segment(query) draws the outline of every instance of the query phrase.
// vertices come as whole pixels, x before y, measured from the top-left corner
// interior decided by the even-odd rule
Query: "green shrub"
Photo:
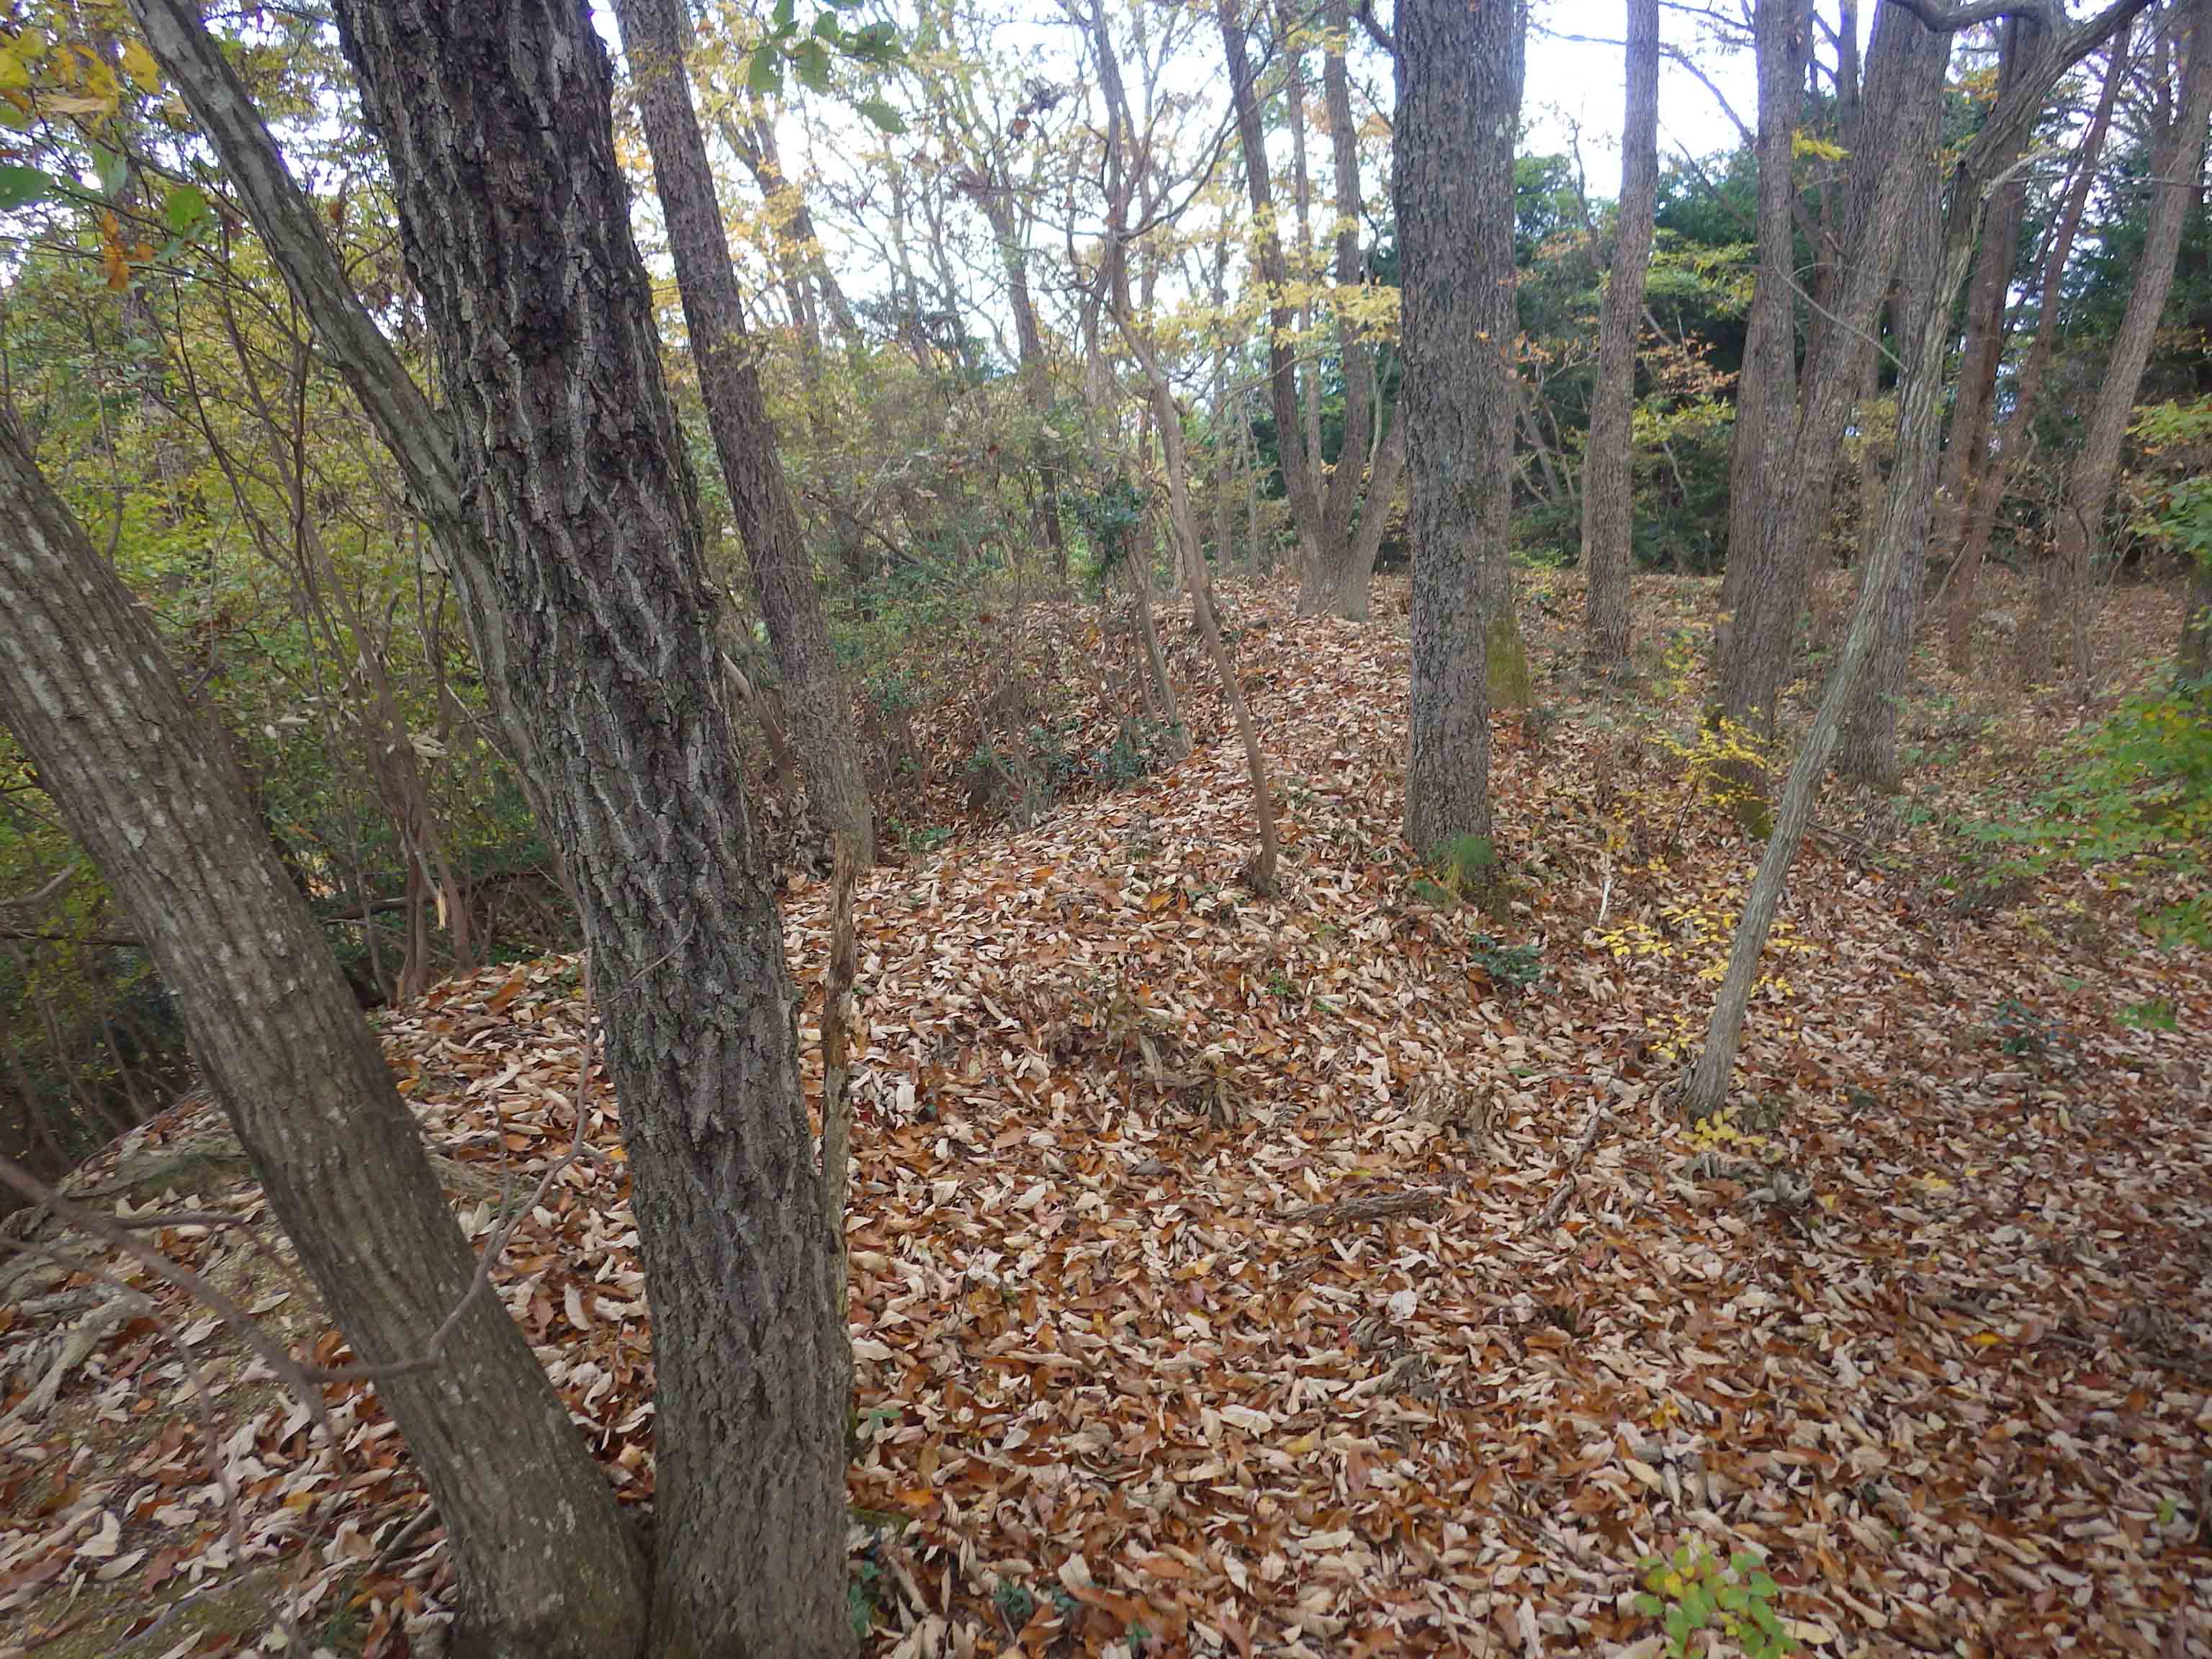
[[[1778,1659],[1797,1650],[1772,1605],[1779,1588],[1754,1553],[1740,1553],[1726,1562],[1692,1544],[1684,1544],[1670,1558],[1654,1556],[1642,1563],[1645,1590],[1633,1598],[1637,1612],[1662,1621],[1668,1654],[1680,1659],[1711,1652],[1710,1642],[1692,1640],[1708,1632],[1722,1636],[1750,1659]]]
[[[2027,812],[2014,821],[1961,823],[1960,831],[1990,854],[1972,878],[1994,889],[2033,878],[2060,865],[2107,868],[2116,878],[2175,877],[2182,896],[2151,905],[2142,919],[2156,939],[2212,945],[2212,696],[2199,687],[2167,684],[2130,697],[2108,719],[2080,738],[2063,758],[2054,781],[2034,797]]]
[[[1510,991],[1522,990],[1537,982],[1541,977],[1540,951],[1534,945],[1512,945],[1503,943],[1486,933],[1476,933],[1471,939],[1470,960],[1481,968],[1498,988]]]

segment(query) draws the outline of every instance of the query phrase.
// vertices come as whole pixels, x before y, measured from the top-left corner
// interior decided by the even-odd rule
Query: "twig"
[[[330,1443],[337,1443],[325,1404],[307,1369],[300,1365],[264,1328],[234,1301],[200,1276],[148,1244],[112,1218],[72,1202],[9,1159],[0,1157],[0,1182],[33,1203],[51,1210],[58,1219],[109,1244],[167,1282],[190,1293],[222,1318],[298,1398]]]
[[[1286,1224],[1354,1223],[1431,1213],[1441,1201],[1442,1193],[1436,1188],[1423,1188],[1396,1194],[1364,1194],[1343,1200],[1312,1205],[1281,1215],[1279,1218]]]
[[[1523,1232],[1533,1232],[1556,1224],[1577,1190],[1576,1170],[1595,1145],[1604,1121],[1604,1106],[1601,1101],[1594,1104],[1588,1124],[1574,1146],[1560,1157],[1555,1167],[1555,1174],[1561,1178],[1559,1187],[1539,1215],[1523,1229]]]

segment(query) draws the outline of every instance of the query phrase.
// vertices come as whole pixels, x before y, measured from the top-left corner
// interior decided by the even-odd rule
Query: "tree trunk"
[[[1955,387],[1936,517],[1935,545],[1942,558],[1959,558],[1972,484],[1988,442],[2006,333],[2006,317],[2013,270],[2017,261],[2026,200],[2026,179],[2019,177],[2002,185],[1990,204],[1968,291],[1966,340]],[[2010,17],[2003,25],[1998,77],[1998,92],[2021,72],[2022,63],[2035,50],[2040,30],[2033,21]]]
[[[1873,349],[1870,332],[1894,272],[1903,224],[1911,216],[1917,183],[1936,141],[1949,36],[1930,30],[1900,5],[1882,7],[1869,54],[1858,175],[1851,191],[1851,254],[1838,287],[1835,319],[1826,330],[1826,346],[1804,381],[1789,463],[1766,475],[1753,558],[1732,611],[1731,641],[1722,677],[1721,707],[1730,719],[1770,736],[1777,727],[1781,690],[1788,680],[1817,546],[1823,539],[1844,432],[1861,386],[1863,356]]]
[[[2212,560],[2199,555],[2193,561],[2190,585],[2186,595],[2178,659],[2177,677],[2181,683],[2202,687],[2212,672]],[[2212,695],[2206,695],[2206,700],[2212,702]]]
[[[1322,0],[1326,34],[1323,86],[1331,136],[1336,229],[1334,268],[1339,368],[1344,387],[1344,419],[1340,450],[1322,495],[1323,560],[1310,569],[1299,608],[1304,615],[1328,612],[1358,620],[1366,614],[1366,575],[1357,568],[1353,518],[1362,501],[1373,423],[1377,416],[1372,345],[1346,313],[1346,301],[1365,280],[1359,230],[1363,207],[1356,125],[1352,106],[1346,54],[1352,27],[1346,0]],[[1319,472],[1324,465],[1317,430],[1311,447],[1309,472]]]
[[[1276,223],[1271,179],[1256,83],[1236,0],[1219,0],[1219,25],[1255,226],[1259,275],[1268,293],[1268,390],[1280,465],[1305,567],[1313,569],[1324,556],[1318,484],[1308,467],[1297,389],[1295,311],[1285,300],[1290,276]]]
[[[1716,665],[1724,674],[1741,632],[1735,617],[1743,595],[1759,575],[1760,520],[1779,496],[1794,435],[1796,388],[1792,143],[1802,103],[1802,74],[1811,26],[1808,0],[1756,0],[1753,23],[1758,94],[1756,230],[1759,262],[1736,397],[1730,468],[1728,560],[1723,576]]]
[[[128,0],[132,15],[166,76],[182,94],[301,312],[393,454],[415,510],[422,515],[455,584],[456,597],[510,763],[538,817],[545,818],[545,801],[531,768],[528,723],[505,696],[505,624],[491,579],[492,558],[480,523],[467,508],[468,480],[456,456],[448,422],[431,407],[354,292],[325,234],[322,216],[290,178],[272,138],[218,44],[206,32],[197,0]]]
[[[1901,519],[1896,526],[1888,522],[1889,500],[1885,497],[1861,580],[1874,581],[1878,566],[1874,556],[1885,535],[1902,539],[1903,551],[1884,590],[1872,597],[1874,636],[1852,701],[1846,705],[1837,747],[1836,769],[1845,779],[1893,792],[1900,780],[1897,748],[1898,724],[1907,691],[1911,655],[1927,563],[1929,530],[1935,509],[1935,490],[1915,489],[1896,502]],[[1895,337],[1899,343],[1916,341],[1928,325],[1923,314],[1936,278],[1942,234],[1938,177],[1932,164],[1919,167],[1922,183],[1905,230],[1893,316]],[[1907,465],[1920,466],[1926,458],[1905,453],[1900,428],[1899,452],[1891,476]],[[1916,441],[1933,441],[1924,431],[1916,431]],[[2014,156],[1992,158],[2008,167]]]
[[[1622,140],[1623,169],[1613,251],[1602,306],[1599,359],[1583,482],[1583,556],[1589,588],[1583,653],[1589,666],[1597,672],[1617,675],[1627,667],[1630,641],[1630,580],[1632,568],[1632,429],[1638,343],[1656,209],[1659,37],[1658,0],[1627,0],[1626,109]]]
[[[2034,121],[2057,77],[2148,1],[2118,0],[2103,13],[2069,28],[2048,44],[1993,107],[1954,167],[1946,191],[1940,252],[1929,265],[1936,274],[1917,311],[1918,327],[1905,345],[1898,390],[1898,439],[1881,524],[1859,592],[1848,636],[1807,735],[1791,764],[1757,873],[1751,884],[1702,1048],[1686,1083],[1685,1107],[1692,1116],[1708,1115],[1724,1104],[1760,962],[1794,860],[1807,830],[1836,737],[1875,646],[1882,611],[1924,522],[1940,467],[1943,372],[1951,342],[1951,311],[1972,259],[1993,175],[1990,157],[2006,151]]]
[[[1975,469],[1965,495],[1963,543],[1949,578],[1946,625],[1948,664],[1954,672],[1965,673],[1971,665],[1971,633],[1975,614],[1975,588],[2013,473],[2033,444],[2033,424],[2047,369],[2055,355],[2061,329],[2060,285],[2094,183],[2097,164],[2128,66],[2130,29],[2124,24],[2114,39],[2098,106],[2075,154],[2071,182],[2054,229],[2040,278],[2037,336],[2013,387],[2010,412],[1995,434],[1995,442],[1974,455]]]
[[[2094,550],[2102,543],[2104,523],[2134,405],[2171,287],[2183,233],[2197,204],[2212,107],[2212,0],[2191,0],[2185,19],[2175,20],[2186,41],[2175,119],[2155,136],[2152,149],[2154,191],[2145,236],[2126,310],[2100,380],[2080,450],[2070,471],[2056,528],[2056,554],[2046,570],[2057,579],[2040,583],[2034,623],[2021,632],[2021,683],[2039,682],[2049,669],[2049,633],[2060,609],[2070,610],[2076,635],[2073,667],[2078,694],[2086,701],[2091,683],[2087,647],[2087,579]]]
[[[1064,585],[1068,578],[1067,552],[1059,499],[1060,461],[1051,423],[1052,401],[1045,345],[1029,277],[1029,250],[1012,206],[1012,191],[995,175],[986,179],[980,196],[998,245],[1016,324],[1020,374],[1026,402],[1037,427],[1031,455],[1042,486],[1038,528],[1052,554],[1056,579]]]
[[[391,1364],[429,1355],[441,1325],[467,1299],[477,1267],[423,1156],[416,1131],[303,897],[287,876],[202,718],[190,708],[144,614],[39,474],[11,418],[0,418],[0,713],[39,765],[40,776],[127,908],[185,1018],[196,1058],[338,1326],[364,1364]],[[464,1652],[489,1656],[625,1656],[643,1640],[643,1566],[605,1483],[573,1431],[564,1407],[495,1294],[468,1301],[433,1364],[384,1376],[377,1385],[427,1483],[453,1551]]]
[[[609,64],[581,0],[339,0],[339,35],[391,163],[403,242],[453,400],[508,628],[507,691],[529,720],[553,838],[565,852],[600,984],[654,1325],[659,1484],[649,1653],[656,1656],[829,1655],[848,1649],[843,1565],[849,1352],[836,1291],[840,1251],[820,1202],[780,923],[718,672],[694,482],[662,379],[647,281],[633,242],[613,139]]]
[[[647,141],[710,430],[780,673],[793,734],[807,776],[811,802],[820,823],[860,868],[873,861],[872,820],[848,694],[837,671],[802,529],[787,489],[757,368],[757,349],[749,337],[705,143],[696,119],[684,61],[690,27],[678,0],[617,0],[616,9]]]
[[[1506,594],[1515,373],[1513,155],[1522,85],[1522,19],[1517,0],[1401,0],[1397,15],[1395,198],[1403,264],[1401,416],[1408,424],[1413,558],[1409,760],[1407,783],[1407,835],[1418,852],[1432,854],[1459,837],[1491,833],[1486,639],[1493,606]]]

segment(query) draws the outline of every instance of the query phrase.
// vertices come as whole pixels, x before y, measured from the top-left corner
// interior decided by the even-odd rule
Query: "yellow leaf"
[[[130,81],[143,89],[154,90],[159,87],[161,76],[159,65],[150,52],[143,43],[134,40],[124,46],[122,56],[123,69]]]

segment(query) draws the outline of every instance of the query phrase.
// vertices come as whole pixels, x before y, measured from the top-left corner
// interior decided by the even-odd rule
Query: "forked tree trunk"
[[[685,61],[690,27],[679,0],[617,0],[616,9],[648,144],[708,424],[783,685],[791,727],[807,776],[810,801],[818,821],[863,868],[873,859],[872,818],[847,691],[837,671],[803,532],[786,483],[757,372],[758,347],[749,337],[706,147],[695,115]]]
[[[457,601],[494,710],[503,748],[536,814],[544,818],[545,802],[531,769],[529,722],[506,697],[504,621],[493,586],[483,523],[467,510],[468,480],[455,454],[448,424],[431,407],[356,295],[326,236],[323,218],[289,177],[278,149],[240,82],[203,22],[198,0],[128,0],[129,8],[162,70],[183,95],[296,302],[389,449],[454,581]]]
[[[40,778],[126,908],[185,1018],[195,1056],[331,1312],[362,1363],[390,1365],[428,1355],[440,1327],[466,1299],[477,1267],[422,1152],[417,1132],[326,945],[202,717],[191,708],[144,614],[37,471],[12,418],[0,415],[0,714],[38,764]],[[628,1656],[642,1642],[646,1612],[642,1559],[551,1386],[495,1293],[469,1300],[434,1364],[382,1377],[376,1385],[422,1474],[453,1549],[464,1650],[495,1658]]]
[[[1256,80],[1237,0],[1218,0],[1218,21],[1255,233],[1255,261],[1268,293],[1268,395],[1276,428],[1279,459],[1305,568],[1310,569],[1323,557],[1319,486],[1308,467],[1299,402],[1295,341],[1297,315],[1284,297],[1289,289],[1289,272],[1279,232]]]
[[[1721,705],[1727,716],[1754,730],[1772,733],[1790,672],[1818,544],[1823,538],[1844,434],[1862,384],[1861,368],[1881,306],[1895,270],[1902,227],[1911,214],[1917,179],[1936,143],[1948,37],[1929,29],[1900,5],[1882,7],[1869,56],[1862,137],[1850,199],[1850,247],[1821,352],[1804,378],[1788,464],[1764,481],[1768,497],[1758,514],[1759,540],[1732,610],[1731,640],[1721,680]]]
[[[437,343],[508,626],[507,692],[529,719],[552,837],[565,851],[604,1000],[609,1060],[619,1097],[654,1330],[658,1486],[649,1654],[827,1656],[849,1648],[843,1568],[848,1357],[836,1239],[821,1206],[772,875],[763,860],[719,673],[694,483],[663,382],[647,280],[634,245],[612,132],[610,68],[583,0],[339,0],[339,35],[392,167],[404,248]]]
[[[1656,213],[1659,0],[1627,0],[1626,107],[1622,141],[1623,180],[1618,204],[1615,242],[1602,306],[1599,360],[1583,483],[1583,557],[1589,587],[1583,648],[1586,662],[1595,672],[1615,675],[1626,668],[1630,641],[1630,579],[1632,568],[1632,431],[1638,342]]]
[[[2128,65],[2130,29],[2124,25],[2113,40],[2099,102],[2073,161],[2072,178],[2051,236],[2038,290],[2039,323],[2035,339],[2012,389],[2010,410],[1989,446],[1973,458],[1977,464],[1965,493],[1963,541],[1947,584],[1946,647],[1948,665],[1960,674],[1970,667],[1972,627],[1976,616],[1976,586],[2013,474],[2033,444],[2033,428],[2043,384],[2061,334],[2060,284],[2094,182],[2099,160]]]
[[[2197,205],[2212,107],[2212,0],[2191,0],[2185,13],[2173,20],[2185,54],[2179,77],[2177,116],[2157,135],[2152,147],[2153,194],[2143,246],[2137,258],[2130,299],[2098,388],[2083,439],[2071,466],[2056,527],[2055,554],[2045,566],[2033,623],[2021,631],[2020,672],[2023,684],[2039,682],[2050,669],[2050,633],[2063,611],[2074,624],[2073,671],[2078,696],[2087,699],[2091,675],[2087,633],[2089,571],[2094,550],[2100,545],[2124,443],[2170,289],[2184,230]]]
[[[1940,557],[1954,562],[1960,557],[1971,493],[1988,443],[2006,334],[2006,316],[2024,217],[2027,186],[2025,178],[2016,178],[2002,187],[1990,204],[1968,291],[1966,307],[1966,336],[1956,381],[1935,522],[1934,546]],[[2011,17],[2003,25],[1998,77],[1999,93],[2037,48],[2040,30],[2033,21]]]
[[[1507,562],[1515,379],[1513,156],[1522,88],[1522,19],[1518,0],[1399,0],[1395,196],[1403,265],[1401,416],[1407,423],[1413,554],[1409,758],[1407,775],[1406,833],[1419,854],[1433,854],[1460,837],[1491,831],[1486,637],[1497,605],[1510,603]]]
[[[1940,252],[1929,266],[1936,273],[1917,310],[1918,326],[1905,344],[1899,380],[1896,453],[1874,551],[1862,578],[1850,631],[1811,726],[1791,764],[1757,872],[1750,886],[1702,1048],[1686,1082],[1685,1106],[1692,1116],[1709,1115],[1725,1103],[1764,950],[1813,811],[1837,735],[1876,645],[1883,611],[1924,525],[1940,468],[1943,371],[1951,341],[1951,311],[1970,264],[1995,174],[1990,158],[2008,150],[2033,124],[2058,76],[2148,2],[2118,0],[2103,12],[2052,39],[1995,105],[1957,161],[1946,189]]]

